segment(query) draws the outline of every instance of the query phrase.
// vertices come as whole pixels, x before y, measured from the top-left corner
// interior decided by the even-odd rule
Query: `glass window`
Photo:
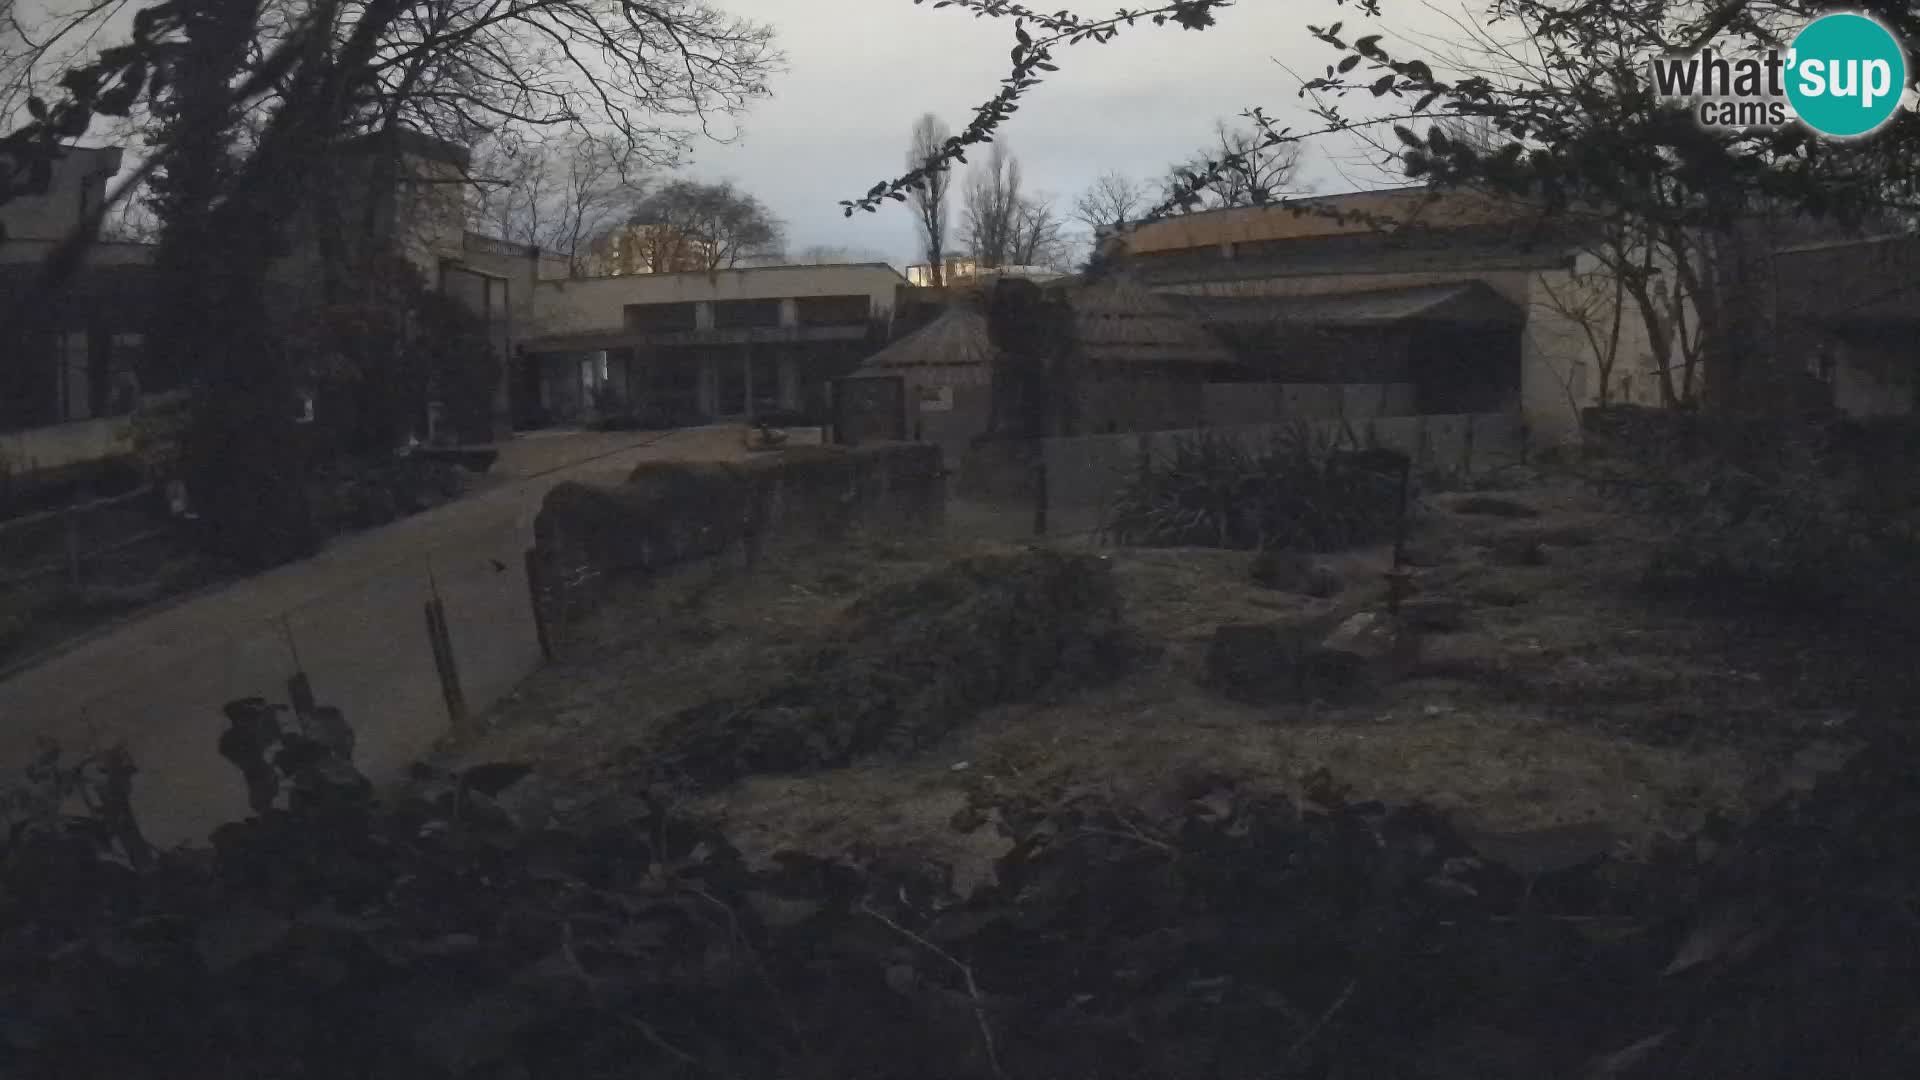
[[[60,419],[69,421],[88,419],[92,416],[90,388],[89,339],[86,331],[71,331],[63,334],[63,347],[59,355]]]

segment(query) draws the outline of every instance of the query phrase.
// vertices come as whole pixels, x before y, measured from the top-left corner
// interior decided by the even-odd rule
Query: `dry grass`
[[[1458,633],[1430,637],[1414,675],[1364,704],[1249,707],[1223,701],[1198,685],[1206,644],[1215,626],[1374,602],[1391,554],[1382,548],[1332,558],[1348,588],[1328,601],[1263,589],[1247,580],[1248,553],[1168,549],[1112,552],[1131,621],[1162,649],[1155,661],[1118,684],[1057,705],[997,708],[913,760],[874,760],[817,775],[752,778],[702,800],[700,809],[725,819],[746,851],[912,849],[955,866],[961,879],[979,875],[1002,846],[990,828],[963,835],[949,824],[970,798],[1096,785],[1125,800],[1152,800],[1185,774],[1209,773],[1286,791],[1322,767],[1369,797],[1426,800],[1493,831],[1602,820],[1633,842],[1694,829],[1710,814],[1737,814],[1842,762],[1852,746],[1832,696],[1782,685],[1776,659],[1792,637],[1652,610],[1635,587],[1647,538],[1639,522],[1606,513],[1570,487],[1502,493],[1543,511],[1538,519],[1451,514],[1437,498],[1417,540],[1448,557],[1419,573],[1423,594],[1466,600],[1469,624]],[[671,712],[771,677],[785,653],[804,646],[857,595],[873,585],[915,577],[960,553],[996,546],[944,537],[911,542],[866,540],[786,558],[748,575],[736,570],[686,577],[624,604],[593,628],[594,655],[544,671],[493,716],[492,730],[469,755],[532,759],[553,774],[586,775]],[[1518,535],[1545,544],[1545,566],[1499,566],[1492,549]]]

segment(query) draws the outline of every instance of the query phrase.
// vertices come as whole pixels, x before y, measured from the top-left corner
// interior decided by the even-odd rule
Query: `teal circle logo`
[[[1860,14],[1826,14],[1810,24],[1795,38],[1789,57],[1788,97],[1799,119],[1820,133],[1838,138],[1869,134],[1887,121],[1900,106],[1907,87],[1907,64],[1904,51],[1893,33],[1876,21]]]

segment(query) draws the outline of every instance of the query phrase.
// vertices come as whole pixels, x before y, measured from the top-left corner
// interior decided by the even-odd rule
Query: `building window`
[[[112,336],[109,363],[109,414],[117,416],[132,412],[137,405],[142,392],[140,377],[144,364],[144,335],[137,333],[121,333]]]
[[[92,418],[89,343],[89,335],[84,331],[70,331],[60,336],[61,346],[57,355],[58,371],[57,381],[59,396],[59,421],[73,421]]]
[[[748,300],[722,301],[714,303],[714,327],[720,329],[753,328],[775,328],[781,325],[780,316],[781,301],[775,300]]]
[[[764,413],[779,410],[782,404],[781,397],[780,372],[778,361],[773,357],[755,356],[751,361],[751,369],[754,413]]]
[[[864,324],[871,316],[872,302],[868,296],[864,294],[801,298],[796,301],[798,325],[805,326]]]
[[[647,332],[680,332],[696,330],[698,324],[696,303],[626,304],[624,312],[626,326],[629,330]]]
[[[89,178],[80,185],[79,212],[79,220],[77,224],[84,225],[89,221],[102,203],[106,178]]]

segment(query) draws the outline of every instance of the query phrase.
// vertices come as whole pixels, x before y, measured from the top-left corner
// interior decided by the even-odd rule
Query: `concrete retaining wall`
[[[1409,416],[1415,412],[1417,391],[1412,383],[1222,383],[1205,385],[1205,417],[1211,427],[1265,424],[1293,418],[1310,419],[1333,419],[1343,417],[1356,420],[1392,416]]]
[[[598,609],[615,580],[651,580],[737,552],[749,565],[772,549],[842,536],[854,529],[891,530],[936,527],[945,511],[945,478],[940,448],[934,445],[894,443],[848,448],[806,448],[740,464],[649,463],[636,468],[623,485],[611,486],[565,483],[549,492],[535,523],[536,606],[552,647],[564,648],[566,628]]]

